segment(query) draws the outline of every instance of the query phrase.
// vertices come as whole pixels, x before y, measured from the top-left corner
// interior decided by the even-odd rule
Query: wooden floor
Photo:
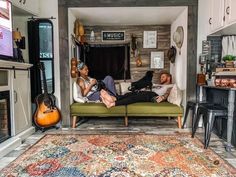
[[[178,132],[190,132],[190,129],[178,129],[176,119],[158,118],[159,119],[151,118],[129,118],[129,126],[127,127],[124,126],[124,118],[91,118],[89,119],[84,119],[79,122],[79,126],[75,129],[62,129],[58,130],[52,129],[47,131],[43,133],[39,131],[28,137],[22,145],[11,152],[4,157],[0,159],[0,170],[7,165],[23,153],[31,146],[42,137],[47,133],[64,134],[102,134],[106,133],[113,134],[130,134],[134,133],[134,134],[138,133],[153,134],[172,134]],[[216,135],[212,134],[212,136],[209,147],[224,159],[228,161],[232,165],[236,168],[236,150],[234,147],[230,153],[225,151],[224,145],[226,142],[218,138]],[[199,129],[197,133],[197,137],[203,142],[203,130]]]

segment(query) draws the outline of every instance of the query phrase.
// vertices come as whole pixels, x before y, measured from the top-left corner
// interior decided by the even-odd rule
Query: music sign
[[[102,41],[124,41],[125,39],[125,32],[123,31],[102,31]]]

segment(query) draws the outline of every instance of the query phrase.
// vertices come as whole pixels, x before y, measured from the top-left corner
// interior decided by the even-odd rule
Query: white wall
[[[186,88],[186,83],[187,65],[187,25],[188,9],[186,8],[177,18],[171,25],[171,45],[176,46],[173,40],[173,35],[176,30],[178,26],[182,26],[184,30],[184,39],[183,44],[181,49],[180,49],[176,47],[177,51],[175,63],[170,65],[170,71],[173,76],[173,80],[175,81],[177,85],[181,90],[185,90]],[[179,53],[181,50],[181,54]]]
[[[209,26],[205,24],[208,24],[208,19],[210,11],[209,6],[210,0],[199,0],[198,3],[198,30],[197,47],[197,64],[196,62],[197,69],[197,73],[201,72],[200,71],[200,65],[198,64],[198,60],[200,55],[202,52],[202,41],[207,39],[207,35],[209,32]]]
[[[180,89],[183,90],[183,100],[182,104],[185,105],[186,101],[186,91],[187,73],[187,26],[188,13],[188,9],[186,6],[186,8],[176,19],[171,25],[171,45],[176,46],[175,44],[173,40],[173,35],[176,30],[178,26],[182,26],[184,30],[184,39],[183,44],[181,50],[178,48],[176,47],[177,51],[175,62],[175,63],[170,65],[170,73],[172,74],[173,78],[173,82],[175,82]],[[181,51],[181,55],[179,52]]]
[[[59,108],[61,107],[61,103],[60,88],[60,67],[59,48],[59,34],[58,15],[58,0],[39,0],[40,4],[40,10],[39,17],[42,18],[48,18],[52,16],[56,18],[57,19],[50,20],[53,22],[54,32],[53,30],[54,36],[54,73],[55,87],[55,91],[54,95],[56,96],[57,100],[57,104]]]

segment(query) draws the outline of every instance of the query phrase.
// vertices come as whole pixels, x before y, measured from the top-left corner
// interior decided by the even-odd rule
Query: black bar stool
[[[192,136],[193,138],[196,132],[197,127],[198,129],[198,125],[201,115],[203,115],[203,121],[205,129],[204,134],[204,147],[206,150],[209,144],[212,130],[212,128],[216,117],[226,117],[227,119],[227,112],[228,114],[227,108],[224,107],[219,105],[199,105],[194,126],[192,133]]]
[[[193,128],[195,123],[198,107],[201,105],[215,105],[212,103],[202,102],[188,101],[187,104],[185,113],[184,117],[183,126],[182,124],[182,129],[183,129],[187,120],[188,114],[190,109],[191,111],[192,109],[192,130],[193,132]]]

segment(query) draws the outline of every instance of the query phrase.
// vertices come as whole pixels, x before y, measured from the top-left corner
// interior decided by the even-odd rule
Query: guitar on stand
[[[43,78],[43,84],[44,92],[43,94],[39,94],[35,99],[36,105],[37,107],[33,117],[34,118],[34,122],[36,125],[38,127],[42,129],[43,132],[45,127],[46,128],[47,128],[55,126],[61,119],[60,111],[58,109],[55,104],[55,101],[56,99],[54,95],[48,93],[46,79],[44,63],[40,62],[39,65],[39,69],[41,70]]]

